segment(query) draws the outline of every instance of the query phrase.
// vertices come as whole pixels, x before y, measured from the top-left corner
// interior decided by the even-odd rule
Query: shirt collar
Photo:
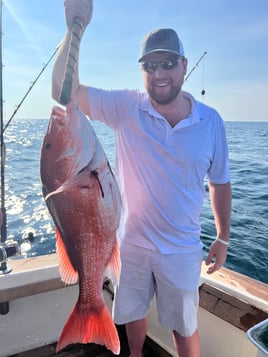
[[[174,130],[179,129],[185,128],[194,125],[200,121],[200,118],[197,107],[197,103],[195,99],[191,94],[187,92],[183,92],[184,94],[191,102],[192,107],[191,112],[188,117],[182,120],[173,128]],[[153,106],[147,95],[143,98],[143,99],[140,104],[140,109],[144,111],[146,111],[152,116],[159,119],[166,120]]]

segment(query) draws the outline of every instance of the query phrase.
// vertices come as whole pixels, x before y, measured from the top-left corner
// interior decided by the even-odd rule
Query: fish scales
[[[74,283],[78,278],[79,286],[79,294],[77,302],[64,327],[57,345],[57,352],[72,343],[86,343],[91,342],[103,344],[115,354],[119,354],[120,344],[116,329],[107,308],[104,303],[102,292],[103,275],[110,272],[112,279],[118,281],[120,272],[120,259],[116,233],[119,224],[121,205],[119,190],[115,179],[103,149],[91,125],[76,102],[71,101],[65,111],[58,107],[53,108],[47,132],[44,138],[41,153],[40,170],[43,192],[47,206],[56,226],[56,246],[59,262],[59,267],[62,278],[66,283]]]

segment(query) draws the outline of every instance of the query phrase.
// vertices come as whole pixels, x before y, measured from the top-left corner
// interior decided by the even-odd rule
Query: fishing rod
[[[0,240],[0,275],[1,273],[5,274],[10,272],[11,268],[8,267],[6,263],[7,258],[12,255],[16,255],[18,253],[16,245],[12,243],[6,243],[7,235],[7,223],[5,203],[5,164],[6,152],[4,140],[4,132],[10,123],[38,80],[59,49],[60,44],[56,47],[52,54],[39,73],[32,83],[13,113],[8,121],[4,127],[3,120],[3,81],[2,72],[3,68],[2,55],[2,30],[0,36],[0,138],[1,144],[0,149],[1,165],[0,170],[1,168],[1,198],[0,221],[0,229],[1,233]],[[8,302],[0,304],[0,314],[4,314],[8,312],[9,308]],[[0,0],[0,26],[2,29],[2,1]]]
[[[196,63],[194,66],[185,78],[184,81],[187,81],[192,72],[195,70],[199,63],[200,63],[207,53],[207,51],[205,51],[198,61]]]
[[[61,44],[61,42],[55,49],[51,56],[49,58],[47,62],[46,62],[41,70],[33,82],[31,82],[31,84],[25,95],[23,97],[19,104],[16,107],[16,108],[10,118],[6,124],[3,129],[3,134],[14,117],[28,95],[31,91],[34,86],[44,71],[53,58],[57,52]]]
[[[2,76],[2,70],[3,66],[2,61],[2,34],[0,37],[0,108],[0,120],[1,128],[0,132],[1,146],[1,212],[0,212],[2,220],[1,231],[1,237],[0,241],[3,242],[6,240],[6,220],[5,197],[5,184],[4,180],[5,174],[4,176],[5,162],[5,152],[4,133],[6,129],[14,117],[28,95],[42,74],[57,52],[60,46],[60,44],[57,46],[35,79],[31,84],[29,88],[18,105],[8,121],[4,127],[3,120],[3,104],[2,85],[3,81]],[[2,23],[2,10],[1,12],[0,17],[0,23]],[[1,10],[2,8],[2,1],[0,1]]]

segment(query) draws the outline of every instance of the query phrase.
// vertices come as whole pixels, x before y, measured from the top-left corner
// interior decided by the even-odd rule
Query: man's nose
[[[157,79],[158,78],[162,77],[165,71],[162,69],[162,68],[158,63],[158,65],[155,71],[154,70],[154,75]]]

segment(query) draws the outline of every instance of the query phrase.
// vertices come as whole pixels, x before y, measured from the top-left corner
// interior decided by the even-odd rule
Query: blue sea
[[[232,222],[231,231],[231,243],[225,266],[268,284],[268,122],[226,122],[226,129],[229,146],[233,194]],[[21,258],[47,254],[55,252],[55,240],[53,223],[45,204],[42,196],[39,172],[39,163],[41,143],[47,128],[48,120],[41,119],[29,120],[14,119],[5,132],[6,155],[5,174],[5,183],[7,219],[7,238],[19,241],[21,248]],[[201,217],[202,235],[205,256],[215,235],[214,224],[207,193]],[[101,123],[94,123],[95,130],[101,141],[112,166],[114,165],[114,155],[115,149],[113,133]],[[29,232],[33,233],[35,238],[32,243],[27,239]]]

